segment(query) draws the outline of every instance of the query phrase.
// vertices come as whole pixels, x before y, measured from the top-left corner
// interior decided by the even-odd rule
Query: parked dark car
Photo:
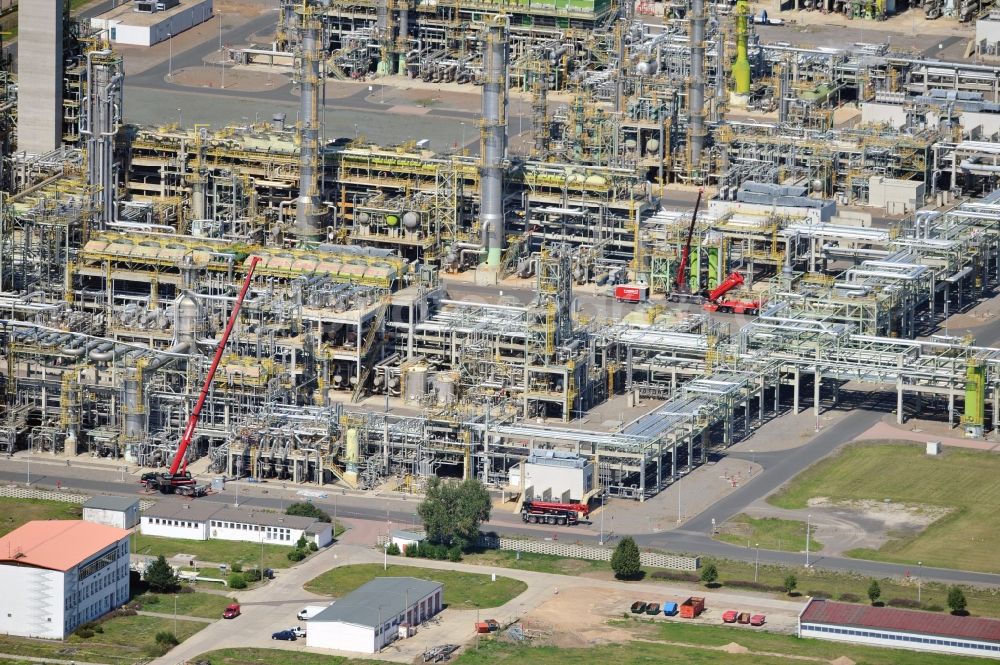
[[[297,639],[294,632],[291,630],[283,630],[273,633],[271,637],[274,640],[294,641]]]

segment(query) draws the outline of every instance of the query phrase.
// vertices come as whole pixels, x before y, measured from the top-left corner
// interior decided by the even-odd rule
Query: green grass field
[[[338,597],[350,592],[376,577],[413,577],[441,582],[444,586],[443,601],[449,607],[458,609],[491,608],[501,606],[524,591],[528,586],[522,581],[498,576],[494,583],[489,575],[407,566],[391,565],[384,571],[382,564],[358,564],[334,568],[306,583],[304,587],[307,591],[328,596]]]
[[[176,610],[178,615],[215,619],[220,618],[226,606],[236,600],[219,594],[200,593],[158,594],[149,592],[132,597],[133,602],[141,603],[143,611],[171,614],[174,612],[176,594]]]
[[[771,518],[754,518],[744,514],[739,514],[726,522],[722,527],[730,532],[715,535],[716,540],[744,546],[749,543],[753,546],[759,545],[761,549],[792,552],[804,551],[806,546],[806,535],[807,523],[800,521]],[[810,539],[810,548],[815,552],[823,547],[812,535]]]
[[[929,566],[1000,573],[1000,529],[996,528],[996,514],[1000,507],[1000,456],[993,453],[948,447],[942,456],[936,458],[925,455],[923,447],[911,444],[881,442],[851,445],[836,456],[823,460],[801,474],[784,489],[768,499],[774,505],[787,508],[804,508],[811,497],[826,497],[833,501],[868,500],[888,500],[918,506],[946,507],[953,512],[936,521],[920,533],[890,541],[879,550],[858,550],[848,553],[854,557],[915,564],[919,561]]]
[[[220,540],[199,541],[148,536],[137,533],[132,538],[132,553],[156,556],[162,554],[168,558],[180,553],[190,555],[199,561],[228,564],[239,563],[246,567],[258,566],[261,561],[261,545],[256,543]],[[293,563],[286,556],[294,547],[264,544],[264,568],[287,568]]]
[[[610,562],[558,557],[551,555],[528,553],[521,552],[519,556],[514,551],[488,550],[463,555],[463,562],[475,565],[492,566],[498,566],[514,569],[569,575],[576,575],[587,572],[610,571]]]
[[[101,624],[105,631],[85,640],[74,635],[64,641],[38,640],[0,635],[0,653],[16,656],[57,659],[65,661],[110,663],[116,665],[123,665],[147,661],[156,656],[155,633],[162,631],[174,632],[174,620],[145,616],[126,616],[112,619]],[[176,623],[178,640],[183,641],[203,628],[208,624],[179,619]]]
[[[231,648],[213,651],[202,654],[195,658],[191,662],[207,662],[211,665],[271,665],[279,663],[283,665],[388,665],[387,661],[364,659],[354,659],[337,656],[316,654],[283,650],[251,648]]]
[[[0,503],[0,537],[32,520],[49,520],[53,519],[66,520],[82,519],[82,505],[67,502],[32,499],[19,499],[2,497]]]

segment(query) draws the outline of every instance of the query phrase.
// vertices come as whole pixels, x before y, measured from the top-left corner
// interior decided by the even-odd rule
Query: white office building
[[[109,496],[94,496],[83,504],[83,519],[89,522],[106,525],[128,530],[136,526],[139,521],[139,500],[127,497]]]
[[[205,501],[162,501],[143,511],[139,530],[145,535],[196,540],[217,539],[294,546],[303,535],[308,542],[315,542],[318,547],[323,547],[333,542],[332,525],[312,518],[285,515],[280,513],[233,508]]]
[[[106,37],[112,44],[123,45],[151,46],[176,36],[181,33],[211,19],[213,12],[212,0],[135,0],[131,2],[125,2],[96,17],[91,18],[91,27],[105,32]]]
[[[0,587],[3,591],[3,601],[0,605],[0,633],[37,638],[63,639],[81,624],[98,618],[129,601],[129,549],[128,532],[119,528],[78,520],[30,521],[0,539]]]
[[[398,637],[400,624],[418,625],[442,610],[443,584],[409,577],[381,577],[364,584],[309,620],[306,643],[310,647],[375,654]]]

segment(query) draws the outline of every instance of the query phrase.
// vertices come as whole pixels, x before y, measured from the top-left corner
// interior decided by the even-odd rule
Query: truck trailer
[[[523,501],[521,513],[523,522],[532,523],[567,525],[576,525],[580,519],[589,516],[589,505],[581,503],[567,503],[536,501]]]

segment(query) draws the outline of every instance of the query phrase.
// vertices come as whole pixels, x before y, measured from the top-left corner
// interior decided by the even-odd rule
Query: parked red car
[[[241,608],[238,603],[234,603],[227,606],[224,611],[222,615],[224,619],[232,619],[238,617],[241,613]]]

